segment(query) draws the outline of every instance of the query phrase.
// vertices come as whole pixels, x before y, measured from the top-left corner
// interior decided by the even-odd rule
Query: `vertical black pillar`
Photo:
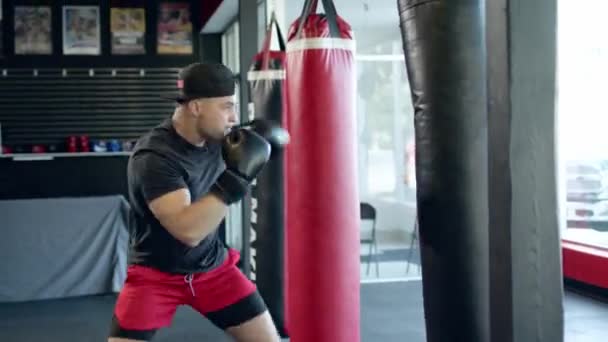
[[[250,100],[247,77],[247,72],[252,62],[253,58],[258,51],[258,12],[257,1],[253,0],[239,0],[239,12],[238,16],[239,28],[239,54],[240,69],[239,76],[240,88],[241,120],[248,120],[248,104]]]
[[[556,6],[556,0],[527,1],[523,0],[499,0],[487,2],[487,27],[489,162],[490,264],[491,341],[500,342],[532,341],[545,342],[563,342],[563,321],[561,261],[557,200],[555,144]]]
[[[422,263],[424,303],[428,342],[458,341],[475,342],[490,341],[489,337],[487,199],[487,135],[485,65],[484,9],[482,0],[399,0],[398,4],[406,65],[415,113],[417,195]]]
[[[247,79],[247,72],[255,54],[258,52],[258,32],[257,1],[251,0],[239,0],[239,12],[238,16],[239,26],[239,62],[240,66],[239,79],[239,96],[241,121],[249,121],[249,104],[250,100],[249,91],[249,87]],[[242,266],[244,273],[248,275],[255,266],[255,249],[250,248],[252,242],[255,238],[251,233],[251,197],[247,196],[242,202],[243,235]]]

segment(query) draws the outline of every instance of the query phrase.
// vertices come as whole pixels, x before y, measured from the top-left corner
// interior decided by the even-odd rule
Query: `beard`
[[[225,136],[227,133],[227,131],[216,130],[212,129],[199,129],[199,133],[202,138],[208,141],[213,142],[218,142],[222,140]]]

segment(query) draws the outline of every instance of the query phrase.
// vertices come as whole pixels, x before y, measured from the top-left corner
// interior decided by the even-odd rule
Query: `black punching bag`
[[[277,328],[282,337],[288,337],[285,325],[285,313],[284,272],[285,268],[284,245],[285,240],[284,225],[284,156],[281,150],[273,149],[271,159],[257,177],[252,190],[252,203],[250,240],[249,251],[252,257],[248,276],[254,281],[266,303]],[[252,118],[269,120],[279,125],[284,123],[284,90],[286,46],[274,13],[273,12],[262,49],[255,57],[248,73],[251,101],[250,107]],[[280,49],[276,51],[270,51],[273,26],[276,27]]]
[[[489,341],[488,248],[487,207],[487,128],[485,90],[485,66],[484,9],[482,0],[398,0],[403,48],[415,114],[417,198],[427,338],[428,342],[476,342]]]

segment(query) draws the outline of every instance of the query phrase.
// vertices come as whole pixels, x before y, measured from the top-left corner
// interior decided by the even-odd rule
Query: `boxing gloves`
[[[226,169],[220,176],[212,188],[212,192],[219,196],[225,203],[229,205],[238,201],[247,193],[250,184],[270,159],[272,151],[281,150],[289,141],[289,134],[284,129],[270,121],[257,119],[234,127],[224,138],[222,142],[222,155],[226,165]]]
[[[261,136],[269,142],[272,148],[272,152],[277,151],[281,149],[289,143],[290,137],[287,131],[278,125],[269,120],[259,119],[254,119],[254,120],[241,124],[237,127],[242,128],[246,128],[251,130],[255,132]]]
[[[212,188],[212,192],[222,199],[225,203],[229,205],[240,200],[247,192],[250,184],[270,158],[271,150],[271,146],[269,142],[254,131],[243,128],[234,128],[224,138],[222,142],[222,155],[226,165],[226,169],[220,176]]]

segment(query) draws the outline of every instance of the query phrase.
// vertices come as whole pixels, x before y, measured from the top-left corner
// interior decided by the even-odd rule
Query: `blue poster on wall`
[[[63,6],[63,53],[67,55],[99,55],[101,51],[100,44],[100,27],[99,6]]]

